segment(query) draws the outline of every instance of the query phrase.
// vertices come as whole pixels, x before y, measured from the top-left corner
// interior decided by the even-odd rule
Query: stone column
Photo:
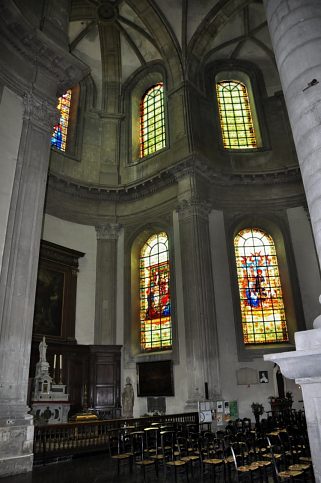
[[[321,0],[264,0],[270,32],[291,124],[310,213],[319,260],[321,263],[321,138],[320,134],[321,124],[321,59],[320,55],[321,47]]]
[[[186,408],[190,409],[194,407],[197,401],[205,398],[205,383],[208,384],[209,395],[210,399],[217,398],[221,392],[219,374],[218,341],[216,322],[213,281],[208,218],[209,208],[206,202],[199,200],[196,195],[194,175],[188,173],[179,177],[179,201],[178,210],[180,247],[181,255],[184,305],[186,352],[186,363],[188,391],[188,399]]]
[[[0,281],[0,476],[31,470],[33,459],[33,419],[27,412],[29,409],[26,404],[27,396],[35,292],[40,240],[50,147],[50,134],[57,117],[57,110],[49,105],[48,102],[32,94],[27,94],[24,99],[25,107],[23,124],[10,207]]]
[[[121,225],[113,223],[96,226],[97,238],[97,255],[96,278],[95,326],[95,344],[116,344],[116,312],[117,290],[117,243]]]
[[[295,382],[301,386],[303,395],[307,426],[315,478],[317,483],[321,483],[321,460],[320,456],[321,452],[321,328],[316,328],[311,330],[295,333],[296,351],[267,355],[263,356],[265,360],[272,361],[279,365],[283,375],[291,379],[295,379]]]

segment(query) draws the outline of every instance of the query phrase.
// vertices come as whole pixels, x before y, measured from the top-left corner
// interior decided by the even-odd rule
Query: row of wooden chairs
[[[214,433],[210,431],[198,432],[198,427],[192,425],[183,427],[163,426],[157,424],[139,431],[131,431],[125,428],[109,438],[109,450],[112,459],[117,462],[117,470],[119,474],[121,464],[128,464],[131,472],[134,465],[141,468],[145,480],[147,468],[152,468],[158,477],[161,469],[165,480],[168,472],[172,472],[176,480],[178,475],[181,471],[188,479],[190,473],[193,479],[196,467],[202,479],[205,473],[210,474],[214,481],[219,477],[225,481],[231,481],[233,475],[238,480],[246,478],[252,480],[257,477],[266,481],[269,475],[273,475],[274,479],[278,481],[305,479],[313,480],[313,474],[308,445],[303,435],[294,437],[286,431],[276,431],[267,436],[259,434],[254,431],[238,432],[234,434],[228,431],[221,431]]]

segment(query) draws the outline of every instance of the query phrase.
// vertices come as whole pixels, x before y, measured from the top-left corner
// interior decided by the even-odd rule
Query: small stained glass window
[[[140,156],[141,158],[154,153],[165,147],[165,124],[164,101],[164,88],[163,83],[159,83],[147,90],[147,91],[142,98],[140,108]]]
[[[218,104],[223,141],[224,148],[229,149],[249,149],[257,147],[257,141],[254,128],[249,98],[247,89],[245,85],[238,81],[232,81],[222,81],[216,84]]]
[[[52,146],[60,150],[65,152],[66,150],[67,135],[68,129],[70,111],[72,91],[69,90],[59,98],[57,108],[60,112],[60,118],[58,123],[54,127],[51,140],[51,146]]]
[[[234,241],[242,319],[243,337],[245,344],[254,344],[288,342],[288,336],[279,270],[275,247],[272,237],[265,232],[257,228],[242,229],[236,236]]]
[[[144,245],[141,251],[140,262],[140,313],[141,335],[141,346],[142,350],[147,351],[170,349],[172,345],[171,303],[169,284],[170,284],[170,273],[168,243],[168,238],[166,232],[161,232],[151,236]]]

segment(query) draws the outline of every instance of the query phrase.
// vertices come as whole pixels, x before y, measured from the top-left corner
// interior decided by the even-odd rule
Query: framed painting
[[[33,339],[37,341],[46,335],[46,339],[53,342],[66,342],[70,343],[75,342],[75,320],[76,302],[77,276],[80,257],[84,256],[84,253],[54,244],[43,240],[41,244],[38,271],[35,304],[33,331]]]

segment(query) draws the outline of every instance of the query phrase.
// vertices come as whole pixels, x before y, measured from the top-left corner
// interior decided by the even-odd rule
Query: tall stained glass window
[[[60,118],[58,123],[54,127],[51,140],[51,145],[58,149],[62,151],[66,151],[66,147],[67,135],[69,120],[71,101],[72,92],[73,91],[69,90],[59,98],[57,107],[60,112]]]
[[[165,147],[165,124],[164,101],[164,90],[163,83],[159,83],[147,90],[143,97],[142,97],[140,109],[140,157],[143,157],[153,153]]]
[[[277,257],[272,236],[257,228],[242,229],[236,236],[234,241],[241,308],[244,344],[256,344],[288,341],[288,335]]]
[[[229,80],[218,82],[216,85],[222,135],[224,148],[229,149],[248,149],[257,147],[257,142],[253,122],[250,103],[246,85],[238,81]]]
[[[147,351],[170,349],[172,345],[171,304],[169,285],[170,281],[169,253],[168,248],[168,238],[166,232],[161,232],[152,235],[143,246],[140,257],[140,312],[141,334],[141,346],[142,350]]]

